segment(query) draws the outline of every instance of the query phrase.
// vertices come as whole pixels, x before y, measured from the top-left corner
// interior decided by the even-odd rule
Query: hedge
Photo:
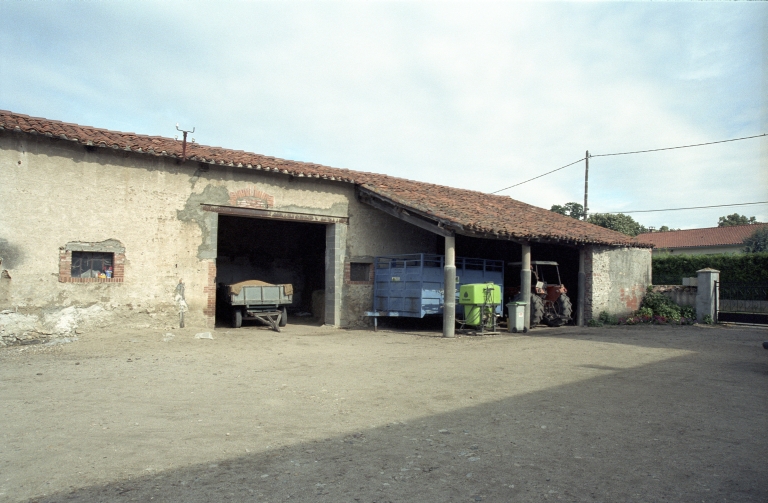
[[[724,282],[768,284],[768,252],[760,253],[738,254],[694,255],[661,255],[652,257],[652,275],[653,283],[657,285],[680,285],[683,277],[697,277],[696,271],[705,268],[712,268],[720,271],[720,281]]]

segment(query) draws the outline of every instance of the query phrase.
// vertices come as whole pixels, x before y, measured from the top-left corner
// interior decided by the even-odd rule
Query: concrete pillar
[[[346,246],[347,224],[337,223],[326,225],[326,234],[325,273],[325,325],[340,326],[341,322],[341,308],[344,273],[344,263]]]
[[[522,260],[520,278],[521,276],[521,300],[525,302],[525,317],[524,321],[526,329],[530,329],[530,317],[531,277],[531,250],[530,243],[522,244]]]
[[[586,285],[585,258],[585,252],[584,248],[579,248],[578,289],[576,314],[576,322],[577,326],[584,326],[584,314],[586,291],[585,293]]]
[[[716,305],[718,292],[715,287],[715,282],[719,282],[719,275],[720,271],[710,268],[707,268],[697,271],[697,285],[696,306],[697,322],[701,323],[707,314],[716,322]]]
[[[444,337],[451,338],[455,336],[455,320],[456,302],[455,298],[456,280],[455,253],[455,236],[445,237],[445,254],[444,277],[443,332]]]

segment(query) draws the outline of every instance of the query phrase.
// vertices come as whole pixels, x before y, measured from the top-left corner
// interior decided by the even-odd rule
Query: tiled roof
[[[475,233],[490,235],[504,239],[599,244],[617,246],[651,247],[626,235],[557,214],[545,209],[517,201],[505,196],[491,195],[479,192],[414,181],[390,176],[329,167],[317,164],[286,160],[237,150],[187,143],[186,159],[219,165],[281,173],[298,177],[319,178],[355,184],[398,204]],[[0,110],[0,130],[16,131],[73,141],[86,145],[182,159],[182,141],[174,139],[112,131],[28,116]]]
[[[729,245],[741,245],[744,239],[748,237],[758,229],[767,226],[768,224],[755,224],[749,225],[693,229],[676,231],[645,233],[637,236],[638,241],[654,245],[657,248],[680,248]]]

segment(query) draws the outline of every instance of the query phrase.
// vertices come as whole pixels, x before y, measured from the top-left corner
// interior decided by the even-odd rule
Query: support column
[[[444,289],[443,316],[443,337],[452,338],[455,336],[455,319],[456,303],[455,299],[456,279],[455,254],[455,236],[445,236],[445,243]]]
[[[522,244],[522,260],[520,277],[521,281],[521,300],[525,302],[525,314],[524,325],[526,329],[530,329],[531,308],[530,304],[531,290],[531,250],[530,243]]]
[[[586,291],[585,252],[585,250],[582,246],[579,250],[578,288],[577,306],[576,317],[576,322],[577,326],[584,326],[584,315]]]
[[[707,268],[697,271],[697,283],[696,310],[697,322],[702,323],[705,316],[708,315],[716,322],[716,305],[718,292],[715,288],[715,282],[719,282],[719,275],[720,271],[710,268]]]
[[[344,261],[346,246],[347,225],[338,223],[326,225],[325,281],[325,325],[341,326],[341,312],[344,271]]]

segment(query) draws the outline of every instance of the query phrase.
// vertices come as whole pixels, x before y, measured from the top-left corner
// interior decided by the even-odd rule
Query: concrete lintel
[[[336,224],[334,223],[348,224],[348,217],[343,217],[305,213],[299,213],[248,208],[203,204],[201,206],[203,210],[228,215],[277,220],[288,221],[298,221],[318,223],[325,223]]]
[[[65,245],[64,250],[68,251],[91,252],[120,253],[125,253],[125,248],[121,242],[115,239],[109,239],[101,242],[80,242],[76,241],[70,242]]]

